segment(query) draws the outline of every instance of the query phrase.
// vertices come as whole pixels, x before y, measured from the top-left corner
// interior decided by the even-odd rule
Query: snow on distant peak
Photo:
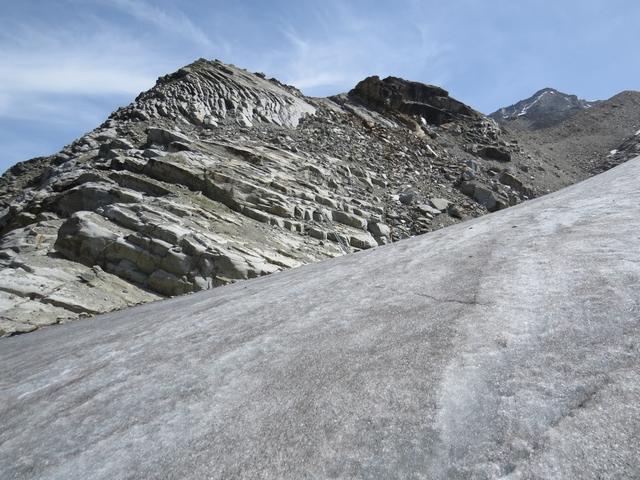
[[[531,97],[520,101],[508,107],[503,107],[489,116],[500,123],[505,124],[517,119],[522,119],[531,129],[542,128],[557,124],[580,111],[594,106],[597,102],[583,100],[574,95],[567,94],[548,87],[535,92]]]
[[[555,93],[555,92],[547,90],[538,95],[533,102],[530,103],[525,105],[522,109],[517,115],[518,117],[526,115],[530,108],[534,106],[536,104],[548,93]]]

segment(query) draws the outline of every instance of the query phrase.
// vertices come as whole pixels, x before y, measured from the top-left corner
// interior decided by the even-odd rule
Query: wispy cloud
[[[71,15],[63,27],[47,18],[0,18],[0,127],[4,130],[20,125],[25,137],[17,138],[2,135],[3,149],[0,159],[0,171],[13,162],[38,155],[51,153],[80,134],[98,125],[116,108],[131,101],[139,92],[152,87],[157,77],[177,67],[170,60],[158,56],[153,46],[140,40],[125,29],[92,14]],[[56,132],[55,136],[46,132]]]
[[[150,24],[166,32],[176,34],[197,44],[207,47],[212,47],[213,43],[205,32],[181,11],[174,7],[169,10],[161,8],[142,0],[110,0],[106,3],[137,19]]]
[[[18,96],[6,96],[0,95],[0,121],[24,121],[41,124],[54,123],[58,128],[85,125],[85,131],[100,124],[105,118],[105,104],[108,108],[109,103],[116,102],[127,102],[127,95],[105,95],[98,98],[79,95],[62,94],[56,95],[49,93],[40,94],[32,93],[28,101]]]
[[[0,94],[7,95],[20,94],[24,92],[38,93],[49,92],[57,94],[64,93],[83,95],[88,94],[111,94],[134,93],[151,86],[154,78],[144,64],[139,63],[136,59],[146,48],[116,29],[95,21],[94,31],[78,30],[59,30],[24,24],[13,24],[0,35]]]
[[[283,80],[313,95],[335,93],[352,88],[356,82],[369,75],[404,75],[414,79],[442,83],[446,76],[446,68],[432,69],[432,76],[426,80],[415,76],[423,73],[424,65],[444,65],[443,59],[449,46],[431,34],[428,22],[406,21],[401,39],[390,37],[387,33],[388,26],[383,18],[365,17],[344,2],[331,2],[317,7],[313,12],[316,29],[312,32],[307,32],[283,20],[279,27],[285,46],[270,58],[272,65],[284,74]]]

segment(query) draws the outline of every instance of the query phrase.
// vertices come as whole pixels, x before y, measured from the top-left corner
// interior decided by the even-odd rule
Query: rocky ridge
[[[535,93],[530,97],[520,101],[510,106],[501,108],[489,116],[502,125],[506,125],[511,128],[533,130],[550,127],[559,123],[586,109],[591,108],[599,103],[598,101],[589,101],[580,99],[575,95],[566,94],[552,88],[545,88]]]
[[[514,126],[514,122],[503,124],[502,128],[517,138],[521,146],[535,158],[564,172],[571,172],[575,178],[583,179],[606,170],[634,156],[633,143],[640,125],[640,91],[624,91],[608,99],[594,103],[591,108],[584,109],[556,124],[543,128],[529,130]]]
[[[494,121],[452,98],[441,88],[395,78],[368,77],[348,93],[328,98],[307,98],[294,88],[218,61],[201,60],[159,79],[155,87],[139,95],[132,104],[113,113],[105,123],[51,157],[39,158],[13,166],[0,181],[0,334],[12,334],[161,298],[193,292],[392,242],[513,205],[575,181],[577,175],[531,155],[510,132],[501,130]]]

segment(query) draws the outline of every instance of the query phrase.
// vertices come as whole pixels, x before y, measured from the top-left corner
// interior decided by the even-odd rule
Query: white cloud
[[[61,64],[45,59],[41,61],[35,74],[26,62],[16,61],[12,62],[13,66],[18,68],[17,72],[12,69],[0,66],[0,87],[3,91],[18,94],[38,92],[66,93],[82,95],[93,94],[117,94],[136,93],[149,88],[153,85],[153,77],[142,72],[131,71],[125,68],[113,68],[94,62],[92,58],[80,57],[68,58]]]
[[[108,4],[137,19],[148,23],[157,27],[165,32],[171,32],[202,46],[212,47],[213,45],[207,34],[182,12],[176,9],[170,11],[164,10],[143,0],[109,0]]]
[[[45,8],[41,16],[0,16],[0,124],[24,132],[25,138],[3,135],[3,156],[0,160],[1,171],[12,162],[40,154],[49,153],[80,134],[97,126],[115,109],[132,101],[137,94],[152,87],[157,77],[169,73],[198,56],[204,46],[210,47],[211,43],[205,34],[183,14],[174,9],[164,10],[144,1],[122,0],[64,0],[59,8],[64,11],[59,18],[52,18]],[[49,140],[59,135],[60,141]],[[196,51],[191,58],[190,50]]]
[[[391,74],[413,79],[438,83],[443,79],[441,67],[446,46],[436,38],[424,16],[403,18],[399,34],[397,25],[389,29],[388,18],[362,11],[348,2],[329,0],[310,6],[303,18],[286,10],[271,16],[270,23],[265,23],[253,7],[221,8],[220,12],[212,5],[202,6],[201,18],[190,18],[174,3],[145,0],[61,0],[63,13],[57,18],[49,18],[45,8],[39,17],[0,16],[0,120],[32,121],[53,127],[66,126],[90,130],[105,118],[111,110],[126,103],[141,91],[151,88],[157,78],[200,56],[224,56],[225,60],[273,75],[311,95],[326,95],[348,90],[365,76],[376,74],[383,76]],[[204,31],[197,22],[212,24],[211,31]],[[424,71],[437,72],[437,76],[423,78]]]
[[[84,125],[88,129],[95,127],[105,120],[104,106],[109,104],[108,98],[112,98],[112,102],[127,102],[125,95],[118,95],[114,97],[102,96],[57,95],[53,96],[49,93],[41,94],[30,93],[27,102],[24,97],[18,95],[10,96],[0,96],[0,120],[12,120],[48,123],[55,123],[56,127]],[[120,104],[114,103],[114,108]]]
[[[204,46],[211,47],[212,43],[202,30],[182,13],[174,8],[166,10],[141,0],[93,0],[90,4],[125,14],[134,19],[135,23],[116,22],[106,16],[99,16],[100,11],[76,0],[68,0],[66,7],[69,11],[63,24],[44,18],[5,19],[0,25],[0,116],[25,119],[29,117],[40,118],[53,114],[52,107],[63,109],[60,115],[73,119],[73,109],[77,102],[62,103],[53,97],[71,95],[90,100],[105,97],[133,98],[139,93],[152,87],[157,77],[175,70],[182,65],[181,56],[191,59],[188,55],[189,47],[168,52],[159,38],[167,39],[166,32],[174,33],[176,37],[189,40],[196,52]],[[157,27],[161,36],[155,35],[145,23]]]
[[[98,125],[115,108],[129,102],[140,92],[152,87],[157,77],[175,69],[177,65],[157,54],[153,46],[140,40],[118,26],[92,16],[85,16],[81,22],[75,17],[63,29],[52,23],[33,21],[6,23],[0,32],[0,119],[30,120],[58,125],[82,125],[88,130]]]
[[[447,44],[439,40],[424,17],[414,20],[409,19],[401,27],[401,37],[389,35],[388,18],[363,15],[347,3],[327,0],[309,13],[309,17],[313,19],[314,29],[309,31],[295,26],[283,19],[280,28],[284,46],[262,59],[263,65],[259,65],[264,71],[278,73],[286,83],[294,85],[309,94],[333,94],[348,90],[365,77],[371,75],[385,76],[390,75],[402,76],[413,80],[443,83],[446,78],[445,58],[448,48]],[[425,66],[433,67],[426,69],[430,74],[430,78],[423,78]]]
[[[22,24],[13,26],[11,30],[3,32],[0,42],[0,95],[22,95],[26,93],[64,93],[81,95],[92,94],[124,94],[136,93],[153,85],[155,77],[146,64],[139,63],[138,58],[146,52],[146,48],[117,30],[104,24],[96,23],[94,31],[79,30],[59,30]]]

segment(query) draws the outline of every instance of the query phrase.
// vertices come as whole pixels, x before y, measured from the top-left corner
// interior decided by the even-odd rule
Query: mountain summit
[[[575,95],[566,94],[552,88],[544,88],[528,98],[510,106],[502,108],[489,116],[499,123],[526,129],[537,129],[549,127],[557,124],[583,110],[592,107],[599,102],[592,102],[580,99]]]
[[[274,79],[267,80],[263,74],[254,74],[216,60],[212,61],[200,59],[172,74],[159,78],[153,88],[139,95],[132,104],[115,112],[109,119],[122,121],[133,120],[150,121],[155,120],[167,120],[173,124],[185,124],[207,128],[215,128],[220,123],[231,123],[250,128],[255,122],[270,123],[287,127],[295,127],[303,116],[315,113],[315,108],[306,101],[301,93],[293,87],[285,85]]]

